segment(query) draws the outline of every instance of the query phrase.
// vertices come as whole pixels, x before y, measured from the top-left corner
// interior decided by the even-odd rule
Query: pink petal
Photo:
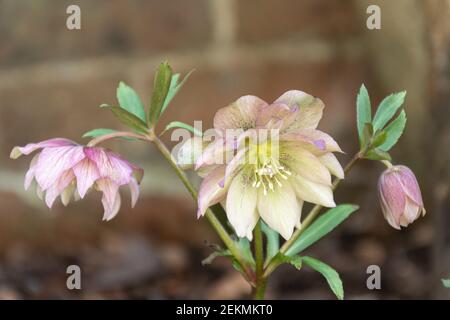
[[[280,141],[296,141],[302,143],[309,144],[316,147],[313,149],[320,150],[328,152],[343,152],[335,140],[329,135],[319,130],[311,129],[296,129],[280,135]]]
[[[62,173],[76,165],[80,161],[84,159],[83,146],[62,146],[64,147],[46,148],[40,153],[38,161],[35,168],[35,172],[36,180],[44,191],[53,185]]]
[[[380,184],[379,188],[380,192],[380,197],[384,205],[388,215],[391,215],[398,225],[400,223],[400,219],[404,212],[406,203],[406,197],[404,193],[401,185],[399,181],[394,172],[387,172],[380,177]]]
[[[88,158],[85,158],[73,167],[73,170],[77,180],[77,189],[79,194],[82,199],[88,190],[93,184],[96,180],[100,178],[100,174],[95,163]]]
[[[286,92],[275,101],[276,102],[283,103],[287,104],[290,108],[298,107],[299,111],[295,119],[292,123],[289,129],[296,129],[300,128],[305,129],[315,129],[317,126],[322,116],[324,106],[323,102],[319,99],[312,96],[304,92],[297,90],[292,90]]]
[[[296,107],[292,109],[285,103],[275,103],[262,108],[258,114],[256,124],[257,128],[268,128],[266,129],[275,128],[279,129],[290,126],[295,119],[298,109]]]
[[[401,165],[396,167],[400,169],[395,171],[400,182],[406,194],[419,206],[423,206],[423,202],[419,185],[415,176],[413,172],[406,166]]]
[[[27,172],[25,177],[24,186],[25,190],[27,190],[31,184],[31,183],[35,176],[35,170],[37,161],[39,157],[39,154],[38,154],[34,156],[30,164],[29,170]]]
[[[102,203],[104,207],[104,215],[103,219],[108,220],[112,219],[117,213],[120,207],[120,196],[118,191],[119,187],[115,182],[106,178],[96,180],[96,184],[98,188],[103,194],[102,199]]]
[[[136,205],[139,195],[140,190],[139,189],[139,185],[135,178],[133,177],[132,177],[129,184],[131,195],[131,205],[134,209],[135,204]]]
[[[53,185],[49,188],[48,188],[46,192],[45,201],[48,207],[51,208],[55,200],[74,179],[75,177],[72,170],[70,169],[61,174],[61,175]]]
[[[198,202],[198,208],[197,217],[203,216],[208,208],[213,205],[218,203],[225,198],[226,193],[226,189],[219,186],[220,181],[224,180],[225,172],[225,165],[222,165],[213,170],[202,182],[199,189]]]
[[[121,185],[128,184],[133,173],[133,168],[130,163],[122,159],[121,157],[114,153],[100,148],[85,148],[85,152],[87,157],[95,163],[99,171],[100,177],[110,179],[120,186]]]
[[[214,119],[214,128],[219,131],[222,135],[226,135],[226,129],[241,129],[245,130],[250,128],[254,128],[256,124],[257,115],[264,106],[267,106],[267,103],[261,99],[255,96],[248,95],[240,98],[229,106],[219,109],[216,113]]]
[[[19,146],[14,147],[11,153],[11,158],[15,159],[19,157],[23,154],[27,155],[40,148],[58,147],[67,146],[72,146],[77,145],[76,143],[70,140],[62,138],[55,138],[36,143],[30,143],[23,147],[17,147]]]
[[[218,138],[213,142],[206,147],[203,152],[198,158],[195,164],[195,171],[205,167],[213,165],[222,165],[226,163],[232,158],[233,150],[234,148],[233,143],[229,142],[222,138]]]

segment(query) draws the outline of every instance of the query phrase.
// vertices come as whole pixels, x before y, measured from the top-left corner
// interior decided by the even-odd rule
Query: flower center
[[[253,163],[251,163],[253,172],[253,180],[252,187],[257,188],[263,188],[264,196],[270,191],[274,191],[276,186],[280,187],[283,185],[283,181],[288,179],[288,178],[292,173],[282,165],[280,164],[278,154],[278,147],[277,149],[269,142],[266,143],[255,145]]]

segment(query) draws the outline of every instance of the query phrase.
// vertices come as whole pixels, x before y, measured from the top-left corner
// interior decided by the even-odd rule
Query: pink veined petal
[[[227,189],[224,187],[220,187],[219,184],[224,178],[225,172],[225,165],[222,165],[213,170],[209,175],[204,178],[201,184],[199,189],[198,202],[198,208],[197,217],[203,216],[208,208],[213,205],[218,203],[223,200],[226,194]]]
[[[35,169],[35,176],[38,183],[44,191],[51,187],[63,172],[71,168],[85,157],[82,146],[63,146],[65,147],[45,148],[40,154]]]
[[[283,103],[287,104],[290,108],[298,107],[299,111],[295,119],[292,123],[287,129],[288,130],[300,128],[309,129],[315,129],[322,117],[324,106],[323,102],[319,99],[312,96],[304,92],[297,90],[292,90],[286,92],[275,101],[276,102]]]
[[[140,189],[139,190],[139,185],[135,178],[133,177],[132,177],[129,184],[131,195],[131,205],[133,209],[135,206],[139,197]]]
[[[283,103],[276,103],[263,107],[258,114],[256,122],[256,127],[269,129],[274,128],[279,129],[283,128],[288,127],[292,124],[295,119],[297,115],[298,110],[297,106],[291,109],[287,104]]]
[[[112,219],[117,213],[120,207],[120,196],[118,191],[119,187],[115,182],[107,178],[103,178],[96,181],[97,188],[103,193],[102,199],[102,203],[105,211],[103,219],[108,220]]]
[[[420,215],[421,211],[419,206],[412,200],[408,198],[407,197],[404,214],[409,224],[415,221]]]
[[[80,198],[84,198],[85,195],[88,190],[93,184],[96,180],[100,178],[100,174],[98,169],[95,163],[91,160],[89,158],[85,158],[73,167],[73,170],[77,180],[77,188]]]
[[[56,147],[69,146],[73,146],[77,145],[76,143],[68,139],[60,138],[54,138],[52,139],[47,140],[37,143],[30,143],[23,147],[15,146],[11,152],[11,158],[15,159],[19,157],[23,154],[27,155],[38,149],[43,148]]]
[[[396,167],[400,170],[395,170],[396,175],[400,182],[402,186],[405,193],[419,206],[423,206],[423,202],[421,192],[416,178],[414,174],[408,167],[400,165]]]
[[[387,172],[380,177],[380,184],[379,188],[381,191],[382,199],[384,201],[388,214],[392,215],[395,220],[397,224],[400,224],[400,219],[404,212],[406,203],[406,196],[398,179],[395,172]]]
[[[60,177],[57,180],[51,187],[47,189],[45,197],[45,201],[48,207],[51,208],[55,200],[69,185],[74,179],[75,177],[72,170],[70,169],[62,173]]]
[[[120,186],[121,185],[128,184],[133,173],[133,169],[129,163],[116,154],[107,150],[100,148],[91,148],[87,147],[84,151],[87,157],[95,163],[99,171],[100,177],[110,179]]]
[[[38,154],[34,156],[30,164],[29,170],[27,172],[25,177],[24,186],[25,190],[27,190],[31,184],[35,176],[35,169],[39,154]]]
[[[227,129],[242,129],[244,130],[255,127],[257,115],[264,106],[267,106],[267,103],[261,99],[255,96],[248,95],[240,98],[229,106],[219,109],[216,113],[214,119],[214,128],[224,136]]]

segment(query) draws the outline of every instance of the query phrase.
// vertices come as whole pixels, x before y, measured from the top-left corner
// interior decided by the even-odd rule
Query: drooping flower
[[[408,167],[401,165],[397,165],[389,168],[384,171],[380,177],[378,183],[378,193],[380,202],[384,217],[392,227],[399,230],[403,227],[407,227],[410,223],[414,222],[417,218],[426,213],[423,202],[420,189],[416,178],[414,174]]]
[[[27,190],[34,179],[37,184],[37,193],[41,198],[45,193],[45,202],[50,209],[59,195],[63,204],[67,205],[72,198],[83,198],[91,187],[103,193],[102,202],[104,209],[103,220],[110,220],[118,213],[121,203],[121,198],[119,192],[119,187],[128,184],[130,188],[132,207],[134,207],[139,195],[139,184],[143,175],[143,170],[123,159],[118,155],[105,148],[84,146],[67,139],[56,138],[36,143],[31,143],[23,147],[13,147],[10,157],[15,159],[24,154],[27,155],[37,150],[42,149],[32,160],[25,178],[24,186]]]
[[[252,231],[260,217],[273,229],[280,233],[283,238],[289,239],[295,227],[299,227],[302,208],[304,201],[331,207],[335,206],[332,189],[331,174],[343,180],[344,176],[343,169],[332,152],[342,152],[337,143],[327,134],[316,129],[321,118],[324,105],[321,100],[301,91],[288,91],[270,105],[256,96],[245,96],[228,106],[217,111],[214,120],[214,127],[218,134],[217,139],[208,146],[197,160],[196,169],[203,170],[210,167],[210,172],[203,181],[199,189],[198,216],[203,215],[209,206],[221,202],[225,205],[228,219],[239,237],[252,238]]]

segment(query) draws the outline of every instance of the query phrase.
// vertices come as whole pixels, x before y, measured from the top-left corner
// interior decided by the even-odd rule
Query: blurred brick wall
[[[349,155],[356,149],[354,101],[361,82],[367,83],[374,100],[403,87],[420,97],[408,103],[425,109],[423,92],[404,69],[400,77],[379,70],[384,58],[394,57],[388,66],[399,64],[407,57],[409,74],[422,73],[423,55],[416,56],[406,49],[413,44],[415,52],[425,50],[424,25],[415,23],[423,20],[420,1],[398,1],[395,6],[385,0],[372,1],[381,5],[385,27],[377,31],[367,31],[365,21],[368,1],[326,0],[197,0],[67,1],[0,0],[0,194],[4,200],[14,204],[1,206],[0,213],[8,218],[12,211],[47,211],[32,192],[23,192],[22,182],[29,159],[11,161],[8,156],[13,146],[58,136],[63,136],[80,141],[83,133],[93,128],[104,127],[116,128],[121,127],[110,113],[97,107],[103,102],[113,103],[118,82],[124,80],[139,92],[144,101],[149,101],[155,67],[160,61],[167,58],[177,72],[186,72],[195,67],[195,72],[163,117],[161,126],[174,119],[191,123],[195,120],[203,120],[205,129],[211,126],[213,115],[217,109],[246,94],[254,94],[271,102],[288,89],[299,89],[320,97],[328,107],[320,128],[334,135]],[[143,184],[144,193],[159,196],[187,195],[153,149],[134,143],[113,142],[113,149],[126,153],[128,158],[148,169]],[[66,30],[66,7],[77,3],[81,8],[82,30]],[[399,28],[398,20],[411,23],[421,32],[410,33],[408,28]],[[395,42],[392,52],[374,52],[379,45],[385,49]],[[99,218],[101,210],[96,202],[93,220]],[[149,211],[142,200],[135,211]],[[364,184],[366,176],[355,174],[354,178]],[[66,211],[56,204],[55,212]],[[408,7],[407,16],[399,14]],[[405,55],[391,55],[400,50]],[[404,30],[399,35],[391,30]],[[410,41],[397,41],[401,36]],[[190,222],[193,209],[188,210]],[[81,207],[77,204],[70,211]]]

